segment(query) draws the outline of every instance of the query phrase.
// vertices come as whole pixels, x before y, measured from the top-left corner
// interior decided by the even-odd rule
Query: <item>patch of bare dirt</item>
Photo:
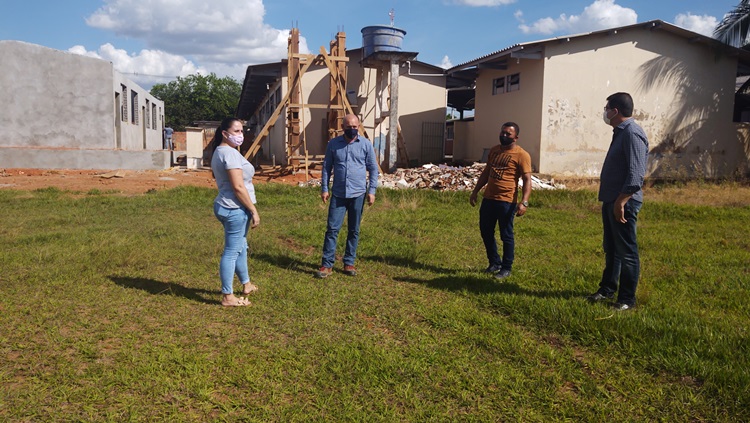
[[[12,168],[0,169],[0,189],[33,190],[53,187],[64,191],[81,192],[88,192],[92,190],[98,190],[102,192],[114,192],[126,194],[141,194],[153,190],[158,190],[174,188],[180,186],[194,186],[210,188],[216,188],[215,182],[209,169],[188,170],[184,168],[175,167],[170,169],[157,171],[105,170],[65,170]],[[254,179],[254,183],[261,183],[270,182],[296,185],[309,179],[320,177],[319,172],[310,171],[306,178],[304,171],[294,174],[277,171],[269,172],[264,172],[261,166]]]
[[[174,188],[180,186],[193,186],[215,188],[215,182],[209,169],[189,170],[183,167],[176,167],[169,169],[156,171],[106,170],[56,170],[50,169],[0,168],[0,189],[32,190],[54,187],[64,191],[85,193],[94,190],[109,193],[120,193],[130,195],[146,193],[150,190],[158,190]],[[682,204],[737,207],[750,207],[750,182],[745,181],[726,183],[690,182],[678,184],[657,184],[647,183],[644,189],[646,202],[670,202]],[[320,178],[320,170],[299,171],[294,173],[283,170],[278,167],[261,166],[256,169],[255,183],[278,183],[296,185]],[[598,190],[598,180],[590,178],[570,179],[557,180],[569,189]]]

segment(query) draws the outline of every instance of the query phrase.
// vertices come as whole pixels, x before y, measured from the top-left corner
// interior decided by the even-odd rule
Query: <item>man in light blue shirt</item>
[[[163,133],[164,137],[163,140],[163,146],[165,150],[171,150],[173,149],[173,145],[172,141],[174,130],[170,127],[168,126],[164,128]]]
[[[356,276],[355,261],[359,235],[359,229],[365,198],[369,206],[374,203],[379,171],[372,143],[365,138],[358,135],[359,121],[357,116],[350,114],[344,117],[343,122],[344,134],[329,141],[326,150],[322,173],[321,200],[327,204],[330,197],[327,224],[323,247],[323,255],[320,270],[315,274],[319,278],[325,278],[332,273],[338,234],[346,214],[348,218],[347,224],[348,229],[344,259],[344,274]],[[329,192],[329,185],[331,174],[333,178],[333,184]]]

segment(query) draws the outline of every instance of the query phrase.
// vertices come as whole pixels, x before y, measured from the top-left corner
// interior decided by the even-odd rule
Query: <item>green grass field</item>
[[[214,190],[186,187],[129,197],[112,192],[73,193],[50,189],[27,192],[0,189],[0,421],[482,421],[590,421],[750,421],[750,311],[750,203],[738,200],[726,205],[692,205],[664,194],[670,190],[716,191],[709,185],[655,189],[638,216],[642,271],[636,310],[616,314],[602,304],[588,304],[582,297],[596,290],[603,264],[599,205],[592,190],[533,192],[529,214],[516,220],[516,261],[512,277],[502,282],[480,272],[487,266],[478,229],[478,209],[468,205],[468,193],[380,190],[376,204],[364,213],[356,278],[342,274],[340,260],[332,276],[323,281],[312,278],[319,264],[326,212],[315,189],[263,184],[257,186],[262,225],[249,236],[251,276],[261,290],[252,296],[253,307],[222,308],[219,304],[218,263],[223,241],[222,228],[211,212]]]

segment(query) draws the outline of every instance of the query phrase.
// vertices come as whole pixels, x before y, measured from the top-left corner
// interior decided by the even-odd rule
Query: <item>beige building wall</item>
[[[650,176],[714,176],[731,174],[742,162],[742,145],[737,141],[732,121],[734,81],[737,65],[736,61],[705,46],[665,31],[657,32],[636,28],[626,32],[602,34],[578,38],[570,42],[551,42],[546,44],[545,61],[543,112],[541,122],[540,171],[549,174],[585,176],[598,176],[612,136],[612,129],[603,122],[601,115],[608,95],[620,91],[630,92],[635,103],[634,116],[646,132],[650,142],[649,169]]]
[[[365,132],[367,137],[372,141],[375,133],[375,126],[378,121],[379,115],[375,116],[378,109],[375,105],[376,101],[378,70],[371,68],[364,68],[358,64],[362,59],[360,49],[346,52],[350,59],[348,66],[348,77],[347,84],[348,98],[355,112],[359,117],[361,121],[361,127]]]
[[[286,115],[286,109],[284,108],[273,126],[268,129],[268,134],[261,143],[261,151],[259,152],[261,157],[276,164],[286,164],[286,147],[285,143],[286,135],[286,129],[284,123],[284,119]],[[256,131],[260,131],[267,120],[275,110],[279,102],[287,92],[287,77],[284,69],[282,79],[274,85],[269,87],[269,91],[260,108],[265,111],[260,115],[260,124]],[[280,93],[280,99],[272,101],[271,97],[276,96],[276,92]],[[252,134],[256,136],[259,134]]]
[[[445,75],[437,74],[435,69],[428,68],[415,63],[411,63],[411,76],[402,73],[399,79],[399,120],[410,160],[420,163],[427,161],[428,157],[423,156],[422,146],[423,138],[423,131],[422,124],[426,122],[446,124],[447,92],[445,88]],[[387,135],[387,125],[384,129]],[[444,135],[443,137],[443,149],[444,147]]]
[[[465,146],[465,155],[459,159],[470,161],[479,161],[482,157],[484,150],[491,148],[499,143],[498,138],[502,124],[509,121],[517,123],[520,129],[519,144],[531,155],[533,171],[537,172],[540,168],[540,125],[542,112],[541,108],[544,84],[544,61],[537,59],[509,59],[508,70],[483,70],[476,80],[475,99],[475,136]],[[520,88],[516,91],[493,94],[493,80],[506,77],[506,90],[508,89],[507,76],[519,73],[520,79]]]
[[[454,121],[454,132],[453,155],[455,161],[478,161],[482,158],[469,158],[471,157],[467,152],[471,145],[471,141],[477,138],[475,127],[475,121]]]
[[[422,122],[444,123],[447,103],[445,84],[445,76],[426,66],[412,62],[408,67],[406,63],[400,69],[398,84],[398,111],[402,134],[410,161],[422,162]],[[356,98],[358,113],[362,118],[368,136],[374,144],[378,158],[381,163],[385,160],[384,154],[389,133],[390,122],[389,117],[389,102],[390,64],[383,68],[364,68],[355,63],[350,63],[348,87]]]

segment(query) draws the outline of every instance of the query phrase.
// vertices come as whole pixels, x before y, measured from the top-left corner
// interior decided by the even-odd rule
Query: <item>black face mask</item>
[[[502,136],[499,136],[500,143],[505,146],[507,146],[511,144],[515,141],[513,138],[506,136],[500,135]]]
[[[358,129],[356,128],[346,128],[345,130],[344,128],[344,133],[347,139],[352,140],[354,140],[358,135]]]

